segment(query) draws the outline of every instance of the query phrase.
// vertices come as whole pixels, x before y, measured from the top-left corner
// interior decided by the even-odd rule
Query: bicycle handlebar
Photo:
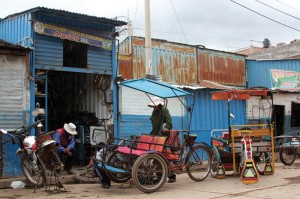
[[[14,145],[16,142],[15,137],[23,139],[22,138],[23,136],[27,136],[28,135],[30,130],[39,123],[43,121],[45,119],[40,119],[42,120],[39,120],[35,122],[31,125],[27,127],[21,126],[23,127],[20,127],[15,130],[11,131],[7,131],[7,135],[9,135],[12,137],[3,143],[4,144],[5,144],[11,141]],[[2,130],[1,133],[3,133]]]

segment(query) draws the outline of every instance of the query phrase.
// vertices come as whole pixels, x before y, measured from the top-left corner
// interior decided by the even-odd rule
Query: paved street
[[[134,186],[129,187],[128,185],[113,184],[110,189],[102,189],[99,184],[76,184],[78,183],[65,184],[66,192],[57,193],[53,192],[47,192],[42,188],[33,193],[33,189],[0,189],[0,198],[7,198],[12,199],[16,198],[20,199],[27,198],[47,198],[51,199],[70,198],[99,198],[103,199],[108,198],[112,199],[117,198],[131,199],[150,198],[162,198],[166,199],[170,198],[175,199],[183,198],[187,199],[194,198],[208,199],[213,198],[233,198],[237,199],[244,198],[296,198],[300,198],[300,161],[298,160],[294,165],[289,167],[285,166],[280,163],[276,163],[276,171],[274,175],[270,176],[261,176],[258,184],[246,185],[242,184],[238,176],[227,175],[224,179],[216,179],[209,177],[204,182],[195,182],[190,179],[187,174],[178,175],[177,182],[173,184],[166,183],[161,190],[155,193],[147,194],[140,191]]]

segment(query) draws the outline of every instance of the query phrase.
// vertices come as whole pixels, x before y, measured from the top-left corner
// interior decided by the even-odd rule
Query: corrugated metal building
[[[228,128],[227,109],[227,102],[216,102],[211,100],[211,92],[216,90],[216,86],[210,86],[200,87],[199,85],[207,80],[213,82],[231,86],[246,87],[246,77],[245,56],[227,52],[207,49],[202,46],[195,46],[171,42],[164,40],[152,39],[152,60],[153,74],[157,74],[161,75],[162,81],[182,85],[194,86],[187,90],[195,95],[195,104],[191,127],[191,130],[198,134],[198,140],[204,141],[210,144],[210,130],[220,128],[224,129]],[[120,106],[133,111],[129,111],[122,109],[119,112],[119,135],[126,137],[130,134],[150,133],[151,129],[151,124],[149,120],[152,111],[145,105],[150,102],[146,95],[139,95],[132,91],[121,88],[122,98],[119,102]],[[145,57],[144,38],[138,37],[129,37],[120,43],[118,64],[119,68],[119,74],[128,79],[145,77],[146,71]],[[173,129],[186,129],[188,124],[187,114],[178,103],[171,102],[169,108],[175,125]],[[246,120],[245,116],[246,103],[243,101],[237,101],[232,105],[232,109],[236,114],[237,121],[244,124]],[[192,97],[185,99],[188,107],[193,102]]]
[[[275,117],[276,124],[275,133],[277,135],[281,135],[293,131],[300,129],[300,90],[300,79],[298,78],[300,74],[300,60],[296,59],[286,59],[282,60],[246,60],[247,67],[248,79],[248,83],[249,87],[262,86],[269,88],[274,88],[274,95]],[[279,79],[274,78],[273,75],[274,71],[281,75],[282,77],[286,76],[286,83],[285,87],[278,87]],[[288,80],[289,75],[287,73],[293,74],[295,79],[293,81],[291,78]],[[259,110],[263,110],[265,105],[259,105]]]
[[[110,118],[116,108],[112,108],[112,102],[115,101],[117,96],[115,84],[111,84],[111,80],[115,78],[117,73],[115,27],[125,25],[125,22],[98,17],[90,16],[60,10],[38,7],[23,12],[10,15],[0,20],[0,38],[9,42],[22,45],[32,49],[28,66],[28,70],[23,69],[17,69],[23,77],[24,85],[19,92],[13,92],[10,99],[26,100],[25,107],[20,107],[18,111],[23,113],[22,120],[18,114],[12,120],[6,115],[1,115],[1,122],[5,121],[9,123],[15,120],[19,122],[7,127],[16,128],[21,124],[26,126],[33,121],[31,114],[37,104],[44,110],[45,124],[46,130],[54,130],[61,127],[66,122],[76,122],[80,114],[84,112],[93,113],[99,118]],[[13,170],[8,167],[10,161],[15,161],[13,156],[12,156],[4,162],[8,163],[4,169],[4,176],[12,176],[21,174],[17,163]],[[81,141],[81,147],[84,140],[82,136],[89,136],[89,133],[84,133],[81,128],[79,138]],[[14,78],[7,72],[2,74],[0,79],[6,78]],[[15,151],[10,148],[5,151]],[[109,123],[113,123],[110,119]]]
[[[27,91],[29,87],[26,74],[28,73],[29,69],[29,57],[30,49],[21,47],[5,41],[0,40],[0,128],[9,129],[18,127],[29,121],[24,120],[27,118],[26,115],[29,102],[28,93]],[[6,145],[0,144],[0,176],[2,176],[4,170],[10,169],[14,172],[16,169],[15,165],[19,164],[17,159],[10,161],[3,161],[11,159],[9,157],[15,157],[15,152],[18,146],[16,145]],[[0,143],[2,143],[3,137],[2,132],[0,135]]]

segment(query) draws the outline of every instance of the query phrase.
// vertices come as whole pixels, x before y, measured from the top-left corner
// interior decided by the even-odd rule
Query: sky
[[[151,26],[151,37],[157,39],[162,39],[174,42],[192,45],[202,45],[207,48],[233,52],[251,46],[262,47],[262,41],[266,38],[270,39],[271,46],[283,42],[287,44],[296,39],[300,39],[300,0],[150,0]],[[144,0],[1,0],[0,19],[12,14],[24,11],[39,6],[95,16],[99,17],[112,18],[127,22],[129,18],[132,22],[134,36],[145,37],[145,17]],[[121,41],[129,35],[126,27],[119,27],[122,31],[119,39]]]

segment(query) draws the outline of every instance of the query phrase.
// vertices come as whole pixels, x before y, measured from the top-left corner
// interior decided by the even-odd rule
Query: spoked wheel
[[[186,163],[186,170],[190,178],[195,181],[200,182],[198,181],[203,181],[209,175],[211,168],[211,156],[209,151],[205,146],[201,146],[200,145],[192,147],[187,156]]]
[[[168,172],[167,164],[163,158],[156,154],[145,154],[141,156],[135,161],[135,162],[132,169],[132,178],[134,183],[138,189],[146,193],[149,193],[154,192],[160,189],[163,185],[165,183]]]
[[[215,178],[217,175],[217,173],[219,165],[220,156],[218,151],[216,147],[214,146],[211,148],[212,154],[211,160],[212,160],[210,173],[211,177]]]
[[[281,149],[279,154],[281,162],[285,165],[292,165],[294,162],[296,158],[297,152],[297,147],[285,147],[281,148]]]
[[[23,172],[25,177],[31,184],[39,187],[44,185],[43,184],[46,182],[46,175],[39,169],[38,165],[34,165],[33,161],[30,161],[28,158],[28,156],[22,156],[21,161],[21,168]]]
[[[108,157],[107,161],[107,165],[121,169],[126,171],[130,169],[128,167],[129,155],[119,153],[115,152],[116,153],[111,153]],[[128,181],[131,177],[132,176],[128,173],[116,173],[107,171],[107,175],[111,181],[112,181],[116,183],[123,183]]]

